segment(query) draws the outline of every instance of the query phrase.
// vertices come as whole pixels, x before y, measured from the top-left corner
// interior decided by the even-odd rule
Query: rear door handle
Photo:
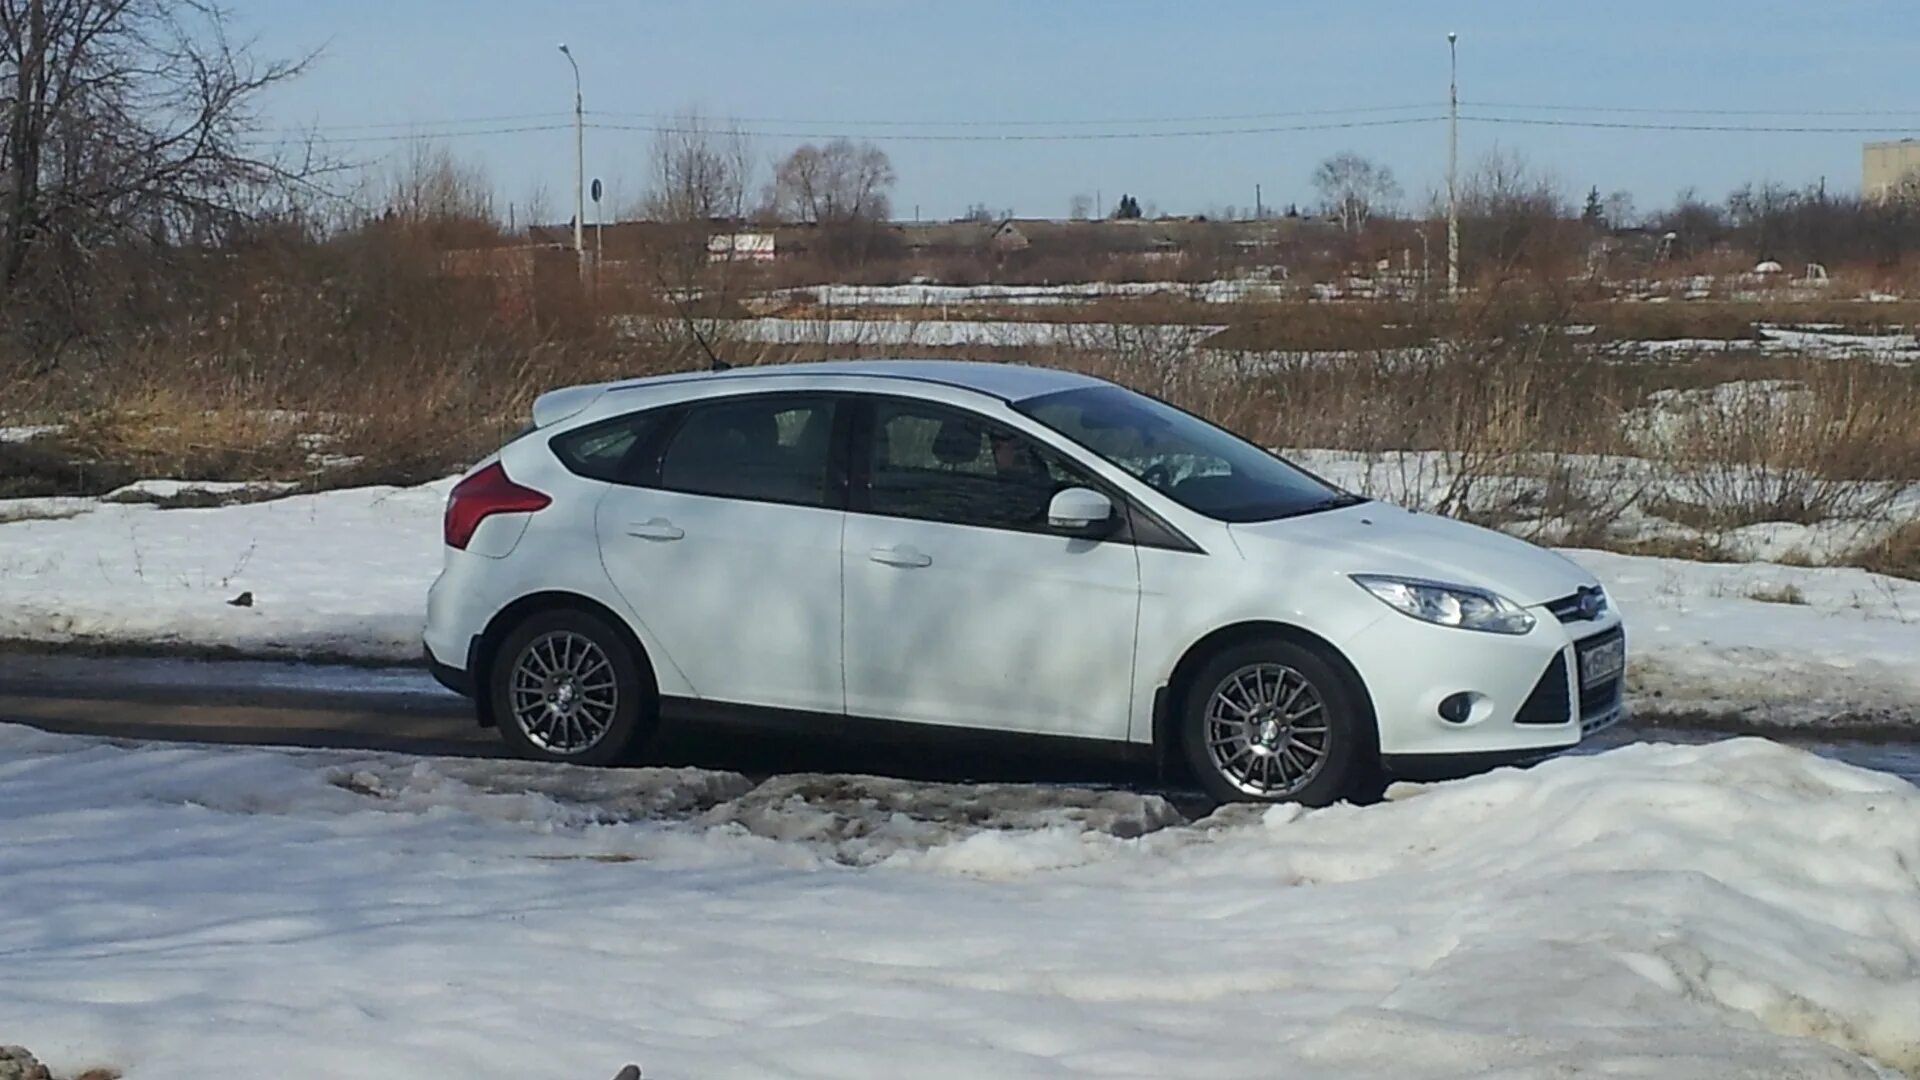
[[[654,541],[675,541],[684,537],[684,530],[674,525],[666,518],[655,518],[642,523],[629,523],[626,528],[627,534],[634,537]]]
[[[877,547],[870,550],[869,557],[871,561],[893,566],[913,568],[925,567],[931,565],[932,557],[911,547],[902,545],[895,547]]]

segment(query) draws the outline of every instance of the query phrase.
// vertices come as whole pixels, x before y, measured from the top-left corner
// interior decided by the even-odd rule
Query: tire
[[[1376,785],[1379,768],[1376,737],[1359,692],[1346,675],[1315,649],[1280,638],[1264,638],[1228,647],[1208,659],[1191,680],[1181,705],[1180,740],[1186,762],[1203,791],[1217,802],[1295,802],[1318,808],[1347,798],[1364,798]]]
[[[618,764],[626,760],[656,725],[657,700],[651,679],[623,637],[602,618],[579,610],[553,610],[534,614],[513,629],[496,650],[488,675],[487,694],[503,741],[518,755],[529,759],[601,766]]]

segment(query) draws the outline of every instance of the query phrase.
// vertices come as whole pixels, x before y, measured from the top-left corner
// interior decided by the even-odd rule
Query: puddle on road
[[[1821,738],[1818,732],[1783,729],[1753,735],[1849,764],[1895,775],[1920,786],[1920,740],[1869,740]],[[1571,752],[1596,753],[1635,743],[1705,744],[1739,736],[1732,733],[1681,728],[1627,726],[1613,729],[1592,737]]]

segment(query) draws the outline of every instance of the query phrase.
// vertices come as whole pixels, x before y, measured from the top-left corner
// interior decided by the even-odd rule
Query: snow
[[[415,488],[369,487],[208,509],[169,509],[96,500],[85,513],[59,519],[7,521],[7,499],[0,506],[0,637],[46,641],[107,641],[219,647],[267,655],[328,654],[365,658],[412,659],[419,655],[424,595],[441,561],[440,517],[451,479]],[[239,609],[225,603],[244,590],[254,593],[254,606]],[[60,500],[70,510],[78,500]]]
[[[191,494],[225,495],[276,494],[292,490],[298,486],[292,482],[276,481],[224,481],[157,479],[148,479],[134,482],[111,491],[104,498],[109,501],[130,501],[141,498],[156,499],[169,499]]]
[[[1655,457],[1537,452],[1472,462],[1477,477],[1468,488],[1467,507],[1480,517],[1506,521],[1504,528],[1533,541],[1552,542],[1565,535],[1567,521],[1520,516],[1543,501],[1550,477],[1558,475],[1606,517],[1607,537],[1623,543],[1669,540],[1715,548],[1729,557],[1751,562],[1781,562],[1843,567],[1860,548],[1877,544],[1920,517],[1920,485],[1899,486],[1877,481],[1809,481],[1808,488],[1831,494],[1834,517],[1810,524],[1783,521],[1763,522],[1729,529],[1696,527],[1667,519],[1646,509],[1665,500],[1688,506],[1700,499],[1700,477],[1688,473],[1685,465]],[[1344,488],[1414,509],[1438,510],[1456,490],[1462,454],[1445,451],[1406,450],[1374,452],[1288,448],[1282,455]],[[1656,453],[1681,414],[1651,407],[1625,416],[1628,435]],[[1739,489],[1742,476],[1733,466],[1714,466],[1706,490]],[[1700,402],[1704,391],[1674,391],[1678,403]],[[1752,476],[1754,490],[1768,487],[1765,473]],[[1722,388],[1714,388],[1712,398],[1720,400]],[[1757,400],[1764,387],[1749,394]]]
[[[0,727],[0,1007],[7,1033],[61,1072],[112,1064],[130,1079],[609,1076],[630,1060],[655,1077],[1460,1077],[1464,1076],[1869,1077],[1920,1068],[1920,792],[1902,781],[1754,739],[1700,746],[1638,746],[1445,785],[1395,788],[1389,802],[1363,809],[1231,808],[1187,824],[1152,796],[1070,789],[939,786],[851,777],[790,777],[767,784],[703,770],[604,770],[362,754],[120,745]]]
[[[1627,623],[1632,653],[1631,683],[1637,702],[1668,708],[1738,715],[1754,723],[1786,725],[1817,724],[1845,711],[1857,719],[1911,722],[1920,711],[1920,583],[1849,568],[1803,568],[1767,563],[1708,563],[1572,549],[1566,553],[1600,577]],[[1805,602],[1782,603],[1759,599],[1791,587]]]
[[[69,518],[7,522],[7,501],[0,500],[0,638],[52,642],[116,642],[227,649],[267,657],[325,656],[400,661],[418,658],[425,592],[441,565],[440,516],[451,479],[419,487],[349,489],[211,509],[170,509],[82,500]],[[1908,721],[1920,712],[1920,583],[1842,567],[1796,567],[1767,562],[1717,564],[1571,550],[1606,585],[1628,620],[1634,653],[1630,684],[1636,708],[1704,709],[1761,723],[1802,724],[1842,717]],[[1796,551],[1839,540],[1814,528],[1781,523],[1736,533],[1755,549]],[[1386,467],[1362,456],[1321,452],[1294,455],[1316,471],[1352,488],[1370,487],[1366,470]],[[1446,480],[1440,464],[1414,462],[1397,497],[1416,502]],[[1783,605],[1754,598],[1790,586],[1806,601]],[[243,590],[255,594],[250,608],[226,603]]]
[[[1732,352],[1756,352],[1766,355],[1803,355],[1824,359],[1849,359],[1904,366],[1920,361],[1920,344],[1913,333],[1859,334],[1824,328],[1760,325],[1758,338],[1685,338],[1608,341],[1594,344],[1594,350],[1604,355],[1638,356]]]
[[[972,285],[962,286],[923,284],[865,286],[832,284],[785,290],[772,295],[789,300],[805,300],[828,307],[931,307],[987,304],[1002,305],[1042,305],[1071,304],[1106,298],[1162,297],[1212,303],[1231,303],[1288,296],[1284,285],[1257,279],[1225,279],[1198,283],[1160,282],[1132,283],[1079,283],[1052,285]]]
[[[769,344],[927,348],[965,346],[1015,347],[1051,345],[1092,348],[1145,337],[1192,346],[1222,329],[1220,325],[1205,326],[928,319],[805,319],[759,318],[727,321],[720,332],[743,341]]]
[[[0,443],[11,442],[24,442],[61,432],[65,426],[60,424],[35,424],[27,425],[0,426]]]

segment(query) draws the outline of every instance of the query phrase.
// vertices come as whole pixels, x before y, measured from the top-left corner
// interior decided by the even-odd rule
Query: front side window
[[[762,396],[693,406],[667,445],[660,462],[660,487],[688,493],[811,506],[829,506],[828,477],[834,406],[829,399]]]
[[[867,466],[866,508],[874,513],[980,527],[1038,531],[1046,528],[1049,502],[1057,491],[1089,483],[1084,476],[1054,453],[1027,438],[974,415],[925,403],[884,400],[876,402]]]
[[[1101,386],[1057,392],[1016,403],[1015,407],[1049,428],[1098,455],[1191,510],[1228,523],[1267,520],[1350,505],[1363,500],[1338,489],[1229,432],[1164,403],[1116,386]]]

